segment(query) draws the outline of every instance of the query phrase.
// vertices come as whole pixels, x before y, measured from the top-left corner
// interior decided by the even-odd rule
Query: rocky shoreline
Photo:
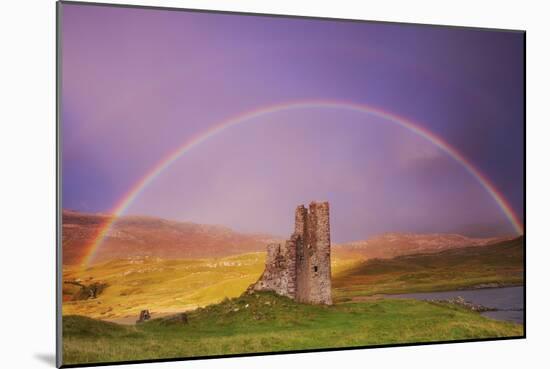
[[[480,304],[476,304],[466,300],[461,296],[451,298],[447,299],[430,299],[426,301],[436,303],[442,303],[455,305],[472,311],[479,312],[496,311],[499,309],[487,307]]]
[[[470,290],[487,289],[496,288],[500,288],[515,287],[524,286],[524,284],[522,283],[508,283],[494,282],[490,282],[488,283],[482,283],[477,285],[460,287],[456,290],[465,290],[463,291]]]

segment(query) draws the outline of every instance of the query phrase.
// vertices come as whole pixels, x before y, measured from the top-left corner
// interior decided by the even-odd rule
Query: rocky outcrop
[[[69,285],[74,287],[78,287],[76,291],[72,291],[65,288],[63,290],[64,300],[75,301],[93,299],[97,298],[105,289],[108,285],[106,283],[98,282],[94,282],[88,285],[86,285],[76,280],[77,281],[64,281],[65,285]]]

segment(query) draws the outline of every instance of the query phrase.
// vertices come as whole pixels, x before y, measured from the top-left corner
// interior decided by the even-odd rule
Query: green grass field
[[[397,257],[392,259],[374,259],[356,265],[344,271],[333,279],[333,298],[337,301],[345,301],[380,294],[389,294],[440,291],[473,288],[481,286],[506,286],[523,284],[523,237],[489,246],[463,248],[432,254],[421,254]]]
[[[189,324],[169,323],[159,319],[133,326],[125,326],[78,316],[65,316],[63,322],[64,346],[64,364],[184,357],[324,348],[415,342],[518,336],[523,335],[523,326],[487,319],[478,314],[460,308],[419,301],[384,299],[367,302],[338,304],[331,306],[319,306],[299,304],[289,299],[269,293],[258,293],[253,295],[247,295],[194,311],[189,313]]]
[[[84,271],[65,269],[65,280],[78,278],[86,283],[101,281],[109,285],[97,299],[63,302],[63,347],[64,363],[90,363],[297,350],[419,342],[523,336],[523,325],[493,320],[457,306],[414,300],[380,298],[380,294],[448,290],[491,284],[503,286],[523,284],[523,238],[491,246],[457,249],[434,254],[405,256],[392,259],[362,261],[333,258],[333,306],[306,305],[269,293],[241,295],[248,285],[256,281],[263,269],[265,254],[257,253],[218,259],[190,260],[118,260],[94,266]],[[141,309],[150,309],[154,317],[187,310],[190,324],[167,322],[161,318],[137,325],[120,325],[105,320],[129,317],[128,323],[136,320]]]

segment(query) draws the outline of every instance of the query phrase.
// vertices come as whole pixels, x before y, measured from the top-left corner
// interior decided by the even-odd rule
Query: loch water
[[[514,287],[492,288],[485,288],[470,290],[463,290],[436,292],[403,294],[387,296],[393,298],[410,298],[420,300],[444,300],[461,296],[467,301],[490,308],[497,310],[493,311],[489,311],[480,313],[485,316],[494,319],[514,322],[520,324],[524,323],[524,286],[516,286]]]

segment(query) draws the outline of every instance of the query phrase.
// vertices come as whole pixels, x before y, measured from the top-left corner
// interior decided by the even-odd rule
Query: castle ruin
[[[332,304],[331,289],[330,233],[329,216],[329,202],[311,202],[308,209],[301,205],[297,207],[295,214],[295,229],[289,240],[282,244],[268,244],[265,270],[259,280],[249,287],[249,291],[273,291],[278,294],[291,298],[299,302],[315,304]]]

